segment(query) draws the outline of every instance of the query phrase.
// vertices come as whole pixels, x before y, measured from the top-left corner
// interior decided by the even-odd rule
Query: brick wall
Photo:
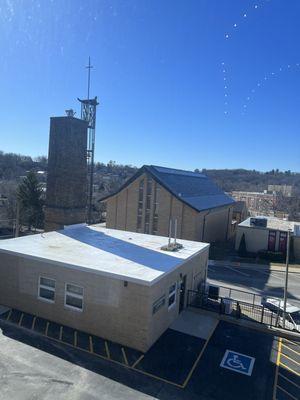
[[[149,234],[153,233],[163,236],[169,236],[169,223],[170,219],[177,219],[177,237],[188,240],[205,241],[209,242],[220,241],[225,241],[230,237],[232,216],[232,207],[226,207],[205,211],[199,213],[175,197],[157,182],[153,180],[150,213],[150,225]],[[146,215],[147,193],[147,185],[150,175],[144,173],[133,182],[116,195],[111,197],[107,201],[107,216],[106,227],[113,228],[144,233],[146,232],[145,221]],[[139,195],[139,184],[144,179],[144,192],[143,201],[142,224],[141,229],[137,228],[138,203]],[[158,227],[157,232],[154,232],[153,225],[153,219],[155,208],[155,190],[156,192],[156,198],[158,218]],[[173,237],[175,232],[172,232]]]
[[[46,200],[45,221],[45,231],[62,228],[65,225],[85,222],[86,218],[87,186],[87,122],[82,120],[70,117],[55,117],[50,119],[50,130]]]

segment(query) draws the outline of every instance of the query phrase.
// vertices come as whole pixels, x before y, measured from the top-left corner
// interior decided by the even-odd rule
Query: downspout
[[[211,210],[209,210],[204,216],[203,221],[202,236],[201,240],[204,241],[205,226],[206,222],[206,216],[210,214]]]
[[[205,294],[207,290],[207,286],[208,270],[208,265],[209,255],[207,261],[205,268],[204,285],[204,292]],[[211,210],[210,210],[204,215],[203,220],[202,237],[202,241],[203,243],[205,231],[206,217],[210,214]]]
[[[227,241],[228,240],[228,236],[229,224],[229,218],[231,209],[229,206],[228,213],[227,226],[225,240]]]

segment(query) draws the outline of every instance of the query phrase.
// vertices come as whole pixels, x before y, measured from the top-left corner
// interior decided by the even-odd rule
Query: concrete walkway
[[[203,339],[207,339],[217,324],[218,318],[213,315],[200,314],[196,311],[188,310],[184,310],[179,316],[173,323],[170,327],[171,329]]]

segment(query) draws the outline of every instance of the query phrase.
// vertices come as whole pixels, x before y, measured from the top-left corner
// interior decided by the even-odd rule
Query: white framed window
[[[55,299],[55,280],[44,276],[40,276],[39,278],[38,293],[38,298],[44,301],[54,303]]]
[[[81,311],[83,310],[83,299],[84,291],[83,287],[73,284],[69,283],[65,283],[65,307],[70,308],[74,310]]]
[[[152,314],[154,314],[165,305],[165,295],[162,296],[157,300],[153,303],[152,310]]]
[[[170,309],[174,307],[176,303],[176,296],[177,284],[176,282],[169,287],[168,302],[168,309]]]

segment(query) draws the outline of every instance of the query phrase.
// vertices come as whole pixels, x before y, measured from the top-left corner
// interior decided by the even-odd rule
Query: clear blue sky
[[[71,107],[80,112],[76,98],[86,96],[86,65],[89,54],[93,63],[91,96],[98,95],[100,102],[97,115],[96,160],[106,162],[110,160],[136,165],[155,164],[187,169],[202,168],[245,168],[263,170],[278,169],[300,171],[300,0],[294,0],[97,0],[1,0],[0,7],[0,104],[0,150],[36,156],[48,153],[49,116],[64,115],[64,110]]]

